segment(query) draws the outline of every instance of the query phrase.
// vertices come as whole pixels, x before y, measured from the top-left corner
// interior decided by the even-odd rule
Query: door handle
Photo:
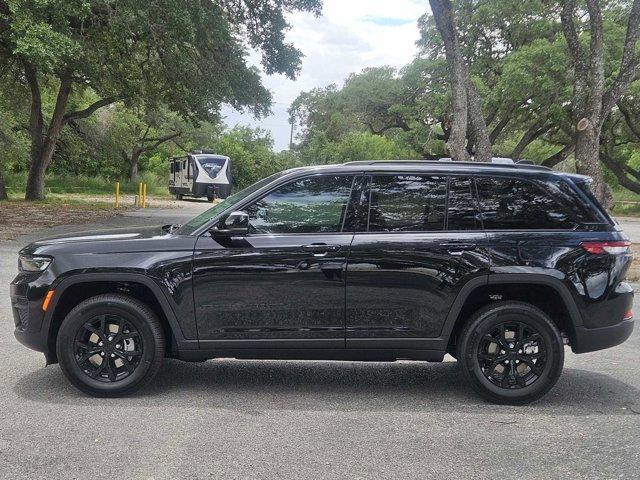
[[[305,245],[301,247],[303,251],[311,253],[315,256],[323,256],[330,252],[336,252],[341,249],[341,245],[329,245],[322,243],[313,243],[315,244]]]
[[[477,248],[477,244],[465,243],[444,243],[439,245],[446,249],[450,254],[455,255],[462,255],[466,251],[471,251]]]

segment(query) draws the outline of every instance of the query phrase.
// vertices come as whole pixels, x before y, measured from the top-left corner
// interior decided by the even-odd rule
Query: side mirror
[[[240,211],[236,211],[231,213],[228,217],[212,228],[211,233],[214,236],[222,236],[226,237],[235,236],[243,236],[249,234],[249,216],[246,212]]]

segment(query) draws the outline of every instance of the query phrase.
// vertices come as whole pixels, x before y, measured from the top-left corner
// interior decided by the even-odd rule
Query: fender
[[[454,302],[448,314],[440,336],[441,340],[446,341],[445,348],[449,341],[458,316],[463,306],[471,294],[479,287],[501,284],[544,285],[553,288],[561,297],[567,309],[572,323],[574,327],[579,327],[583,325],[582,317],[573,297],[568,288],[561,280],[553,276],[537,273],[518,273],[516,274],[491,274],[487,277],[476,278],[469,281],[461,290],[458,296]]]
[[[150,278],[142,274],[132,273],[87,273],[73,274],[51,287],[56,290],[51,302],[51,306],[45,314],[43,327],[47,329],[49,335],[52,319],[60,298],[67,289],[71,286],[83,283],[101,282],[129,282],[141,284],[149,288],[159,303],[167,319],[179,350],[193,350],[199,348],[199,343],[197,339],[191,340],[185,338],[175,313],[162,289]]]

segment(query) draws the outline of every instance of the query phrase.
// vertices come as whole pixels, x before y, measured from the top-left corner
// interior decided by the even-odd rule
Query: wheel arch
[[[55,344],[58,331],[62,322],[71,309],[80,302],[97,295],[107,293],[123,293],[141,301],[150,307],[159,318],[165,330],[165,337],[167,341],[166,350],[168,354],[177,355],[178,350],[187,349],[197,349],[197,340],[189,340],[185,338],[175,313],[164,293],[158,285],[150,278],[140,274],[108,274],[87,273],[73,275],[64,279],[53,288],[55,292],[45,317],[44,328],[48,328],[47,339],[47,351],[45,355],[49,364],[57,362],[55,355]]]
[[[455,345],[456,337],[466,321],[472,313],[494,301],[501,300],[509,300],[524,301],[536,306],[550,315],[560,330],[568,336],[571,342],[575,341],[575,328],[583,325],[581,314],[571,293],[568,288],[560,279],[544,274],[495,274],[488,277],[473,279],[463,287],[451,308],[447,317],[441,338],[446,341],[447,350],[451,350],[451,346]]]

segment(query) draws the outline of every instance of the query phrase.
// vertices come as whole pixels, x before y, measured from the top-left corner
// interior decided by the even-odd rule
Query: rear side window
[[[449,183],[449,193],[447,213],[447,230],[482,230],[482,225],[477,200],[474,191],[474,185],[471,179],[452,177]]]
[[[370,189],[369,232],[434,231],[443,231],[445,223],[445,212],[447,185],[446,177],[403,175],[381,175],[372,177]]]
[[[485,230],[546,230],[573,229],[581,222],[593,222],[593,216],[573,200],[570,187],[562,182],[557,183],[551,182],[544,184],[544,188],[535,183],[519,179],[505,178],[477,178],[477,186]]]

